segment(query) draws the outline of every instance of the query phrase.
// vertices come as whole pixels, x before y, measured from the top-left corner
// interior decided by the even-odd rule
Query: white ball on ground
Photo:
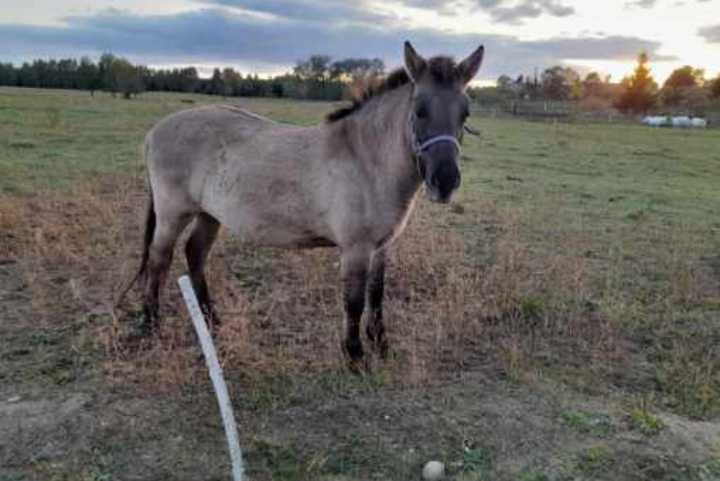
[[[430,461],[425,464],[422,472],[422,476],[425,481],[437,481],[443,479],[445,475],[445,467],[443,463],[438,461]]]

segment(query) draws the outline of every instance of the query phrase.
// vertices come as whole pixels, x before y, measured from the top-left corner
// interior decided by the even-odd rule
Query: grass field
[[[467,481],[662,480],[720,480],[720,130],[658,130],[631,124],[578,125],[470,118],[481,137],[466,136],[462,162],[464,184],[450,207],[422,202],[392,255],[386,305],[392,356],[386,363],[373,358],[373,374],[358,378],[346,372],[338,346],[342,330],[337,255],[332,251],[297,252],[243,248],[224,232],[212,256],[210,278],[226,320],[216,339],[230,385],[252,480],[418,480],[424,461],[441,458],[448,466],[448,479]],[[139,146],[146,131],[161,117],[176,110],[223,99],[196,95],[146,94],[133,101],[57,91],[0,89],[0,480],[228,479],[229,468],[221,425],[200,352],[173,283],[165,292],[165,321],[159,334],[138,347],[125,341],[140,318],[136,295],[115,310],[112,301],[139,261],[140,225],[146,194]],[[320,122],[332,104],[265,99],[231,99],[236,103],[273,119],[305,125]],[[173,278],[185,269],[177,255]]]

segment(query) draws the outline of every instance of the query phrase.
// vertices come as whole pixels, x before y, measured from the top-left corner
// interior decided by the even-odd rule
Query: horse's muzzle
[[[431,201],[441,203],[448,203],[454,191],[460,186],[461,180],[461,176],[456,157],[455,152],[447,151],[450,149],[443,149],[445,155],[439,155],[429,160],[426,172],[425,182],[428,197]]]

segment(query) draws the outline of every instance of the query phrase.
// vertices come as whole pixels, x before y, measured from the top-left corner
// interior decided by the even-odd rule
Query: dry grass
[[[564,239],[564,251],[537,259],[521,235],[524,212],[493,208],[491,221],[497,232],[488,262],[480,262],[469,254],[463,236],[446,227],[433,225],[430,207],[423,209],[391,252],[386,307],[386,314],[393,354],[391,362],[375,366],[390,381],[412,386],[453,375],[460,368],[471,366],[502,370],[508,377],[519,379],[532,372],[534,361],[549,349],[561,347],[602,362],[615,344],[616,329],[599,314],[586,312],[583,302],[590,286],[587,267],[572,239]],[[124,382],[131,372],[149,387],[168,388],[194,382],[199,367],[197,347],[174,284],[166,287],[165,323],[156,337],[139,348],[125,341],[139,319],[135,303],[126,305],[126,311],[115,313],[111,308],[113,294],[132,274],[139,247],[139,211],[143,194],[127,188],[112,196],[95,187],[69,196],[53,196],[2,205],[2,219],[8,219],[14,252],[22,257],[36,312],[48,312],[65,290],[73,305],[101,318],[96,324],[98,344],[107,352],[106,372]],[[339,347],[343,328],[336,254],[330,251],[285,251],[241,249],[225,234],[212,255],[208,278],[225,322],[215,335],[225,368],[242,372],[249,378],[282,374],[337,372],[344,365]],[[184,260],[176,259],[173,279],[184,267]],[[17,222],[18,215],[29,220],[25,224]]]
[[[694,405],[702,413],[712,413],[718,401],[715,352],[707,342],[689,342],[707,330],[690,331],[678,338],[677,325],[685,307],[705,302],[719,291],[706,266],[686,258],[704,235],[658,227],[645,242],[652,245],[661,235],[673,255],[647,259],[639,264],[628,263],[627,240],[633,233],[618,230],[618,238],[591,256],[592,241],[581,231],[553,232],[558,249],[541,251],[527,234],[530,225],[538,222],[538,213],[531,209],[503,208],[486,201],[484,205],[486,232],[477,232],[477,244],[450,227],[434,206],[424,204],[391,253],[386,300],[386,318],[393,355],[385,364],[373,358],[374,372],[386,383],[415,386],[451,378],[464,369],[479,369],[517,381],[530,382],[553,372],[585,389],[597,384],[597,376],[615,379],[639,359],[630,338],[651,321],[662,386],[683,405]],[[105,352],[104,368],[109,378],[125,384],[130,379],[147,389],[171,390],[190,386],[204,377],[195,339],[174,283],[165,288],[164,323],[157,336],[138,345],[126,340],[140,320],[138,305],[131,299],[118,313],[111,308],[114,295],[133,272],[139,252],[139,224],[144,196],[135,179],[109,192],[100,185],[67,195],[52,194],[27,200],[7,199],[0,206],[0,222],[4,225],[3,255],[21,259],[34,311],[48,323],[61,310],[84,313],[89,325],[78,341],[99,347]],[[211,258],[208,279],[225,322],[215,334],[224,367],[250,382],[280,376],[337,374],[344,365],[339,345],[343,330],[336,252],[328,251],[282,251],[266,249],[244,249],[224,233]],[[627,275],[646,277],[650,269],[657,283],[627,283]],[[172,279],[185,269],[179,248]]]

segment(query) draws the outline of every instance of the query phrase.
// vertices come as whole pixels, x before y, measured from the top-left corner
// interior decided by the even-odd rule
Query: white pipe
[[[177,279],[201,345],[217,398],[223,422],[232,464],[233,481],[244,481],[244,475],[242,455],[237,428],[227,388],[212,340],[189,277],[185,275]]]

